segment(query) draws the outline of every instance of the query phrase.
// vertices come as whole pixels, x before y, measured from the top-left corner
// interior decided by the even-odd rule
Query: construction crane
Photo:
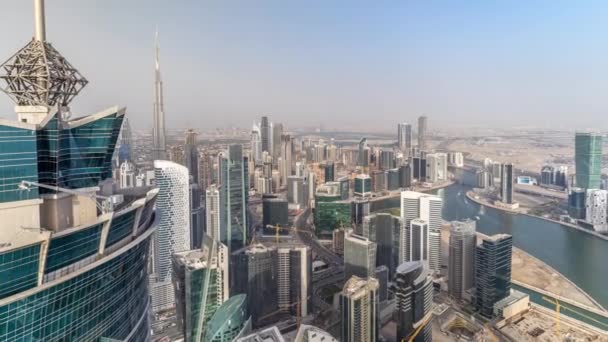
[[[408,342],[413,342],[414,340],[417,336],[422,330],[431,320],[433,316],[432,312],[431,314],[427,315],[427,316],[423,321],[415,330],[412,335],[411,334],[407,341]],[[405,338],[402,338],[401,342],[405,342]]]
[[[18,187],[22,190],[30,191],[33,186],[48,189],[53,191],[71,194],[77,196],[81,196],[90,198],[94,200],[97,207],[102,213],[108,213],[113,211],[113,204],[111,200],[111,197],[101,196],[94,193],[90,193],[82,192],[71,189],[62,188],[62,187],[48,185],[30,181],[22,180]],[[101,205],[96,199],[100,199],[102,201]]]
[[[294,228],[282,227],[278,225],[269,225],[266,227],[270,227],[274,229],[275,229],[275,233],[276,243],[279,243],[280,237],[280,230],[291,231],[291,230],[304,233],[312,233],[309,231],[300,229],[293,227]]]
[[[541,298],[546,301],[551,303],[555,305],[555,310],[556,330],[556,334],[559,339],[561,339],[561,335],[560,322],[561,322],[560,315],[561,305],[559,301],[555,298],[552,300],[544,296]]]

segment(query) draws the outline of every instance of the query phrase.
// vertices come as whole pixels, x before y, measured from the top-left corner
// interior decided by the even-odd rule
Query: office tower
[[[283,125],[280,123],[273,123],[272,126],[272,155],[275,160],[280,157],[282,156],[281,149],[281,138],[283,134]]]
[[[159,45],[158,32],[156,32],[155,49],[155,97],[154,102],[153,125],[153,160],[167,160],[165,118],[163,96],[163,86],[160,68],[160,63],[159,59],[160,49]]]
[[[247,158],[242,155],[242,145],[235,144],[230,146],[226,156],[222,158],[221,163],[222,184],[220,190],[221,235],[221,242],[228,246],[229,250],[236,250],[241,248],[247,244],[247,233],[249,225],[249,220],[247,211],[248,205],[248,194],[249,188],[247,162]]]
[[[241,294],[231,297],[218,308],[208,324],[204,337],[201,341],[208,342],[233,342],[238,338],[248,334],[251,330],[251,317],[249,313],[247,295]]]
[[[268,328],[258,331],[249,335],[238,338],[235,342],[286,342],[277,326],[273,326]],[[302,328],[305,325],[301,325]]]
[[[384,265],[388,268],[390,280],[392,278],[397,265],[399,250],[399,240],[401,229],[401,218],[387,213],[377,213],[365,217],[363,223],[363,235],[377,244],[376,261],[376,266],[380,266]]]
[[[395,155],[393,151],[387,150],[382,150],[380,154],[380,157],[379,168],[383,170],[387,170],[395,167],[394,159],[395,161]]]
[[[209,321],[218,309],[229,297],[228,251],[226,246],[206,235],[202,241],[201,248],[192,250],[174,253],[172,257],[172,278],[175,297],[177,320],[178,327],[187,341],[200,341],[207,331]]]
[[[278,255],[276,247],[267,247],[261,244],[255,244],[234,252],[231,254],[231,294],[247,294],[248,305],[252,319],[252,325],[255,328],[265,325],[265,321],[272,318],[278,311]]]
[[[326,162],[324,166],[324,178],[325,182],[333,182],[335,179],[335,169],[334,162]]]
[[[169,160],[175,163],[186,166],[185,165],[184,151],[182,146],[174,145],[176,146],[170,146],[169,149]]]
[[[199,171],[198,169],[199,165],[198,156],[199,158],[196,140],[196,133],[193,129],[188,129],[185,136],[184,155],[184,165],[188,168],[190,176],[192,177],[194,183],[199,183]]]
[[[206,206],[206,226],[206,233],[212,238],[217,241],[222,241],[221,230],[220,198],[220,193],[218,189],[214,183],[206,190],[206,198],[205,202]]]
[[[501,164],[501,189],[500,194],[502,202],[508,204],[514,204],[513,197],[513,164]]]
[[[271,144],[272,140],[272,133],[270,123],[267,116],[262,116],[260,130],[261,128],[261,140],[262,152],[268,152],[272,157],[272,148]]]
[[[277,291],[278,307],[281,312],[290,314],[299,317],[304,317],[312,312],[312,256],[310,247],[299,245],[295,245],[279,244],[277,250],[278,265],[277,274]]]
[[[262,201],[263,213],[263,227],[267,227],[269,225],[273,226],[277,225],[283,227],[287,227],[289,222],[288,221],[288,204],[286,200],[282,198],[278,198],[275,196],[270,197],[264,196]]]
[[[159,192],[157,204],[159,219],[158,229],[154,238],[151,283],[152,310],[156,312],[173,308],[175,304],[173,289],[171,282],[171,255],[178,252],[190,250],[190,236],[189,183],[189,176],[187,168],[169,161],[155,160],[154,165],[155,177]]]
[[[425,116],[420,116],[418,119],[418,149],[422,151],[426,150],[428,146],[427,145],[427,128],[428,130],[427,124],[428,118]]]
[[[451,296],[457,299],[468,298],[467,291],[474,287],[475,273],[474,267],[475,263],[476,233],[476,221],[470,220],[464,221],[455,221],[451,222],[450,231],[448,269],[449,274],[448,281],[448,291]]]
[[[540,184],[543,185],[550,185],[554,184],[554,175],[555,171],[554,167],[546,165],[542,167],[541,171]]]
[[[205,227],[206,219],[202,201],[201,189],[199,184],[191,182],[189,186],[189,203],[191,220],[190,218],[190,237],[191,249],[200,248],[203,237],[205,233],[204,229]]]
[[[358,145],[358,149],[357,166],[366,167],[370,166],[369,165],[369,159],[370,157],[369,148],[367,144],[367,140],[366,138],[362,138],[359,143]]]
[[[487,317],[491,317],[493,313],[493,307],[495,303],[509,295],[511,286],[512,236],[505,234],[498,234],[483,239],[482,244],[476,247],[475,268],[475,282],[476,286],[475,299],[475,306],[479,313]]]
[[[349,178],[346,176],[339,178],[338,181],[340,185],[340,195],[342,200],[348,200],[350,197],[350,185]]]
[[[412,138],[411,125],[407,123],[399,123],[398,126],[398,145],[399,149],[407,155],[410,153],[412,145]]]
[[[282,167],[280,168],[281,180],[281,184],[286,184],[288,177],[292,175],[292,160],[293,142],[291,136],[288,134],[281,134],[280,139],[280,144],[279,154],[282,159],[283,163]]]
[[[119,165],[126,161],[133,162],[133,154],[132,156],[133,145],[131,127],[128,118],[124,118],[120,134],[116,149],[118,152],[118,159]]]
[[[427,176],[426,159],[426,154],[424,157],[420,156],[414,157],[411,158],[411,162],[409,163],[413,166],[412,173],[412,177],[420,182],[426,181]]]
[[[448,179],[447,168],[447,155],[444,153],[430,153],[426,155],[426,181],[433,183],[442,181],[446,181]]]
[[[556,169],[554,183],[555,185],[560,186],[566,188],[569,186],[568,179],[568,166],[562,165]]]
[[[355,196],[366,197],[371,196],[372,182],[371,178],[369,175],[365,174],[360,174],[355,177],[354,184],[354,194]]]
[[[448,160],[448,164],[455,167],[462,168],[464,165],[464,157],[462,153],[463,152],[450,152],[447,154]]]
[[[262,160],[262,146],[261,129],[255,122],[252,127],[251,136],[251,157],[256,165],[261,164]]]
[[[373,278],[374,277],[379,283],[378,298],[380,302],[385,302],[388,298],[388,292],[389,272],[387,266],[383,265],[379,265],[381,266],[376,267]]]
[[[18,120],[0,119],[0,236],[0,341],[98,340],[104,337],[119,340],[147,340],[149,332],[149,295],[146,268],[151,237],[156,228],[154,207],[158,190],[128,189],[130,199],[115,207],[109,206],[109,200],[100,198],[100,213],[94,188],[112,177],[111,160],[125,114],[125,108],[112,107],[99,113],[74,119],[69,119],[69,105],[88,81],[46,40],[44,22],[44,1],[36,0],[35,5],[35,36],[28,44],[0,66],[0,76],[6,83],[2,90],[14,101]],[[116,195],[127,193],[119,190]]]
[[[344,246],[345,232],[344,228],[338,228],[333,230],[332,235],[332,248],[334,252],[335,253],[342,256],[344,255]]]
[[[388,191],[392,191],[400,189],[399,169],[398,168],[394,168],[386,171],[387,189]]]
[[[378,328],[377,324],[378,318],[378,292],[379,284],[377,280],[373,278],[361,278],[354,276],[347,280],[340,295],[341,323],[341,341],[376,342],[378,335]]]
[[[491,178],[493,187],[497,187],[501,183],[502,177],[502,164],[498,162],[492,162],[490,168],[489,168],[492,178]]]
[[[585,220],[595,231],[607,231],[607,220],[608,198],[608,190],[588,189],[586,193],[585,206],[586,209]]]
[[[399,263],[410,261],[412,244],[410,231],[412,220],[417,219],[424,220],[428,225],[428,244],[428,257],[429,267],[432,272],[440,273],[441,263],[441,220],[442,199],[436,196],[410,191],[405,191],[401,193],[401,216],[403,225],[400,240]]]
[[[344,271],[345,279],[349,279],[353,275],[364,278],[374,276],[376,261],[376,244],[363,236],[352,233],[346,233],[344,241]]]
[[[387,188],[387,175],[386,171],[380,170],[375,170],[377,171],[373,171],[371,176],[372,190],[375,192],[381,192],[386,190]]]
[[[476,186],[479,188],[484,189],[489,187],[491,183],[491,177],[490,173],[486,170],[477,170],[475,175],[476,179]]]
[[[600,133],[592,132],[577,132],[575,136],[575,157],[576,179],[576,186],[585,189],[599,189],[600,187],[602,154],[602,136]]]
[[[364,218],[370,214],[370,203],[369,199],[365,198],[356,198],[351,201],[352,205],[352,218],[351,220],[353,225],[355,225],[357,231],[361,231],[358,229],[364,224]]]
[[[418,219],[414,219],[410,221],[409,238],[409,261],[423,261],[425,264],[429,262],[429,226],[426,220]]]
[[[319,328],[310,325],[302,324],[299,328],[296,336],[294,342],[339,342],[332,335],[325,331]],[[279,340],[271,340],[267,342],[273,342]],[[249,342],[247,341],[237,341],[240,342]],[[261,341],[267,341],[266,339]]]
[[[287,184],[288,185],[287,194],[288,203],[296,205],[305,206],[308,200],[308,196],[307,192],[308,188],[304,186],[305,181],[305,177],[289,176]]]
[[[136,186],[135,185],[135,171],[136,173],[135,167],[133,163],[128,161],[124,161],[120,166],[119,175],[120,176],[119,183],[120,189],[124,189]]]
[[[585,202],[586,198],[586,194],[585,189],[579,188],[571,188],[568,197],[568,215],[573,218],[581,220],[585,219],[586,211],[586,206]]]
[[[424,326],[414,341],[432,342],[432,332],[431,325],[428,321],[432,314],[433,286],[432,279],[428,272],[423,262],[419,261],[401,263],[396,271],[394,291],[396,299],[397,321],[397,341],[407,340],[415,331],[420,325]]]
[[[412,176],[412,168],[410,163],[407,164],[399,166],[399,186],[402,188],[407,188],[411,186],[413,174]]]
[[[308,195],[308,199],[307,206],[310,206],[312,202],[314,199],[317,187],[316,184],[316,177],[314,173],[307,170],[305,174],[305,178],[308,186],[308,192],[307,190]]]

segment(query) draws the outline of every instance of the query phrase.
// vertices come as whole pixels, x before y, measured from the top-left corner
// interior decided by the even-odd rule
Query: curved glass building
[[[203,342],[231,342],[248,333],[251,329],[251,319],[248,312],[247,301],[247,295],[243,294],[239,294],[230,298],[219,307],[209,322]]]
[[[148,341],[150,333],[148,313],[150,307],[147,267],[150,238],[156,227],[155,203],[158,191],[150,188],[135,188],[116,193],[105,190],[104,182],[111,177],[111,161],[124,116],[124,108],[113,107],[96,114],[72,119],[68,104],[88,82],[46,39],[44,25],[44,0],[35,0],[36,35],[28,44],[0,66],[0,79],[7,84],[1,88],[16,102],[17,120],[0,119],[0,341],[100,341],[104,339],[126,341]]]

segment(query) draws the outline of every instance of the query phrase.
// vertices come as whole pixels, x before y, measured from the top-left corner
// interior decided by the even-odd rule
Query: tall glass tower
[[[226,157],[221,159],[221,177],[222,181],[220,193],[221,219],[221,242],[228,246],[229,250],[236,250],[246,246],[249,219],[247,210],[248,204],[249,179],[248,174],[248,158],[243,156],[243,152],[242,145],[235,144],[230,146]]]
[[[475,267],[475,276],[476,282],[475,305],[477,310],[484,316],[489,317],[493,316],[493,307],[495,303],[509,295],[511,286],[512,236],[507,234],[498,234],[484,239],[481,245],[477,246],[476,250]]]
[[[156,228],[155,203],[158,191],[134,188],[120,194],[124,200],[109,197],[112,193],[99,194],[100,183],[111,178],[111,161],[125,113],[125,108],[113,107],[92,115],[72,119],[69,105],[87,83],[77,70],[46,40],[44,18],[44,0],[35,0],[35,38],[0,66],[3,73],[0,77],[6,84],[2,90],[16,102],[17,120],[0,119],[0,271],[0,341],[86,341],[106,339],[126,341],[149,341],[150,333],[148,314],[150,303],[146,268],[151,236]]]
[[[575,156],[576,178],[576,186],[585,189],[599,189],[601,181],[602,142],[602,137],[599,133],[577,132],[575,136]]]

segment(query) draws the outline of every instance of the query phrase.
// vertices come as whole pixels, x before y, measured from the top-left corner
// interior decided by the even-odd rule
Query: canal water
[[[608,307],[608,241],[604,240],[569,227],[537,218],[524,215],[513,215],[491,208],[479,205],[466,198],[466,193],[471,187],[458,184],[454,184],[446,188],[434,192],[444,200],[443,213],[443,218],[449,221],[469,218],[477,220],[477,231],[489,235],[500,233],[512,234],[514,245],[546,263],[561,273],[590,295],[604,307]],[[400,198],[393,198],[372,203],[371,211],[400,207]]]

